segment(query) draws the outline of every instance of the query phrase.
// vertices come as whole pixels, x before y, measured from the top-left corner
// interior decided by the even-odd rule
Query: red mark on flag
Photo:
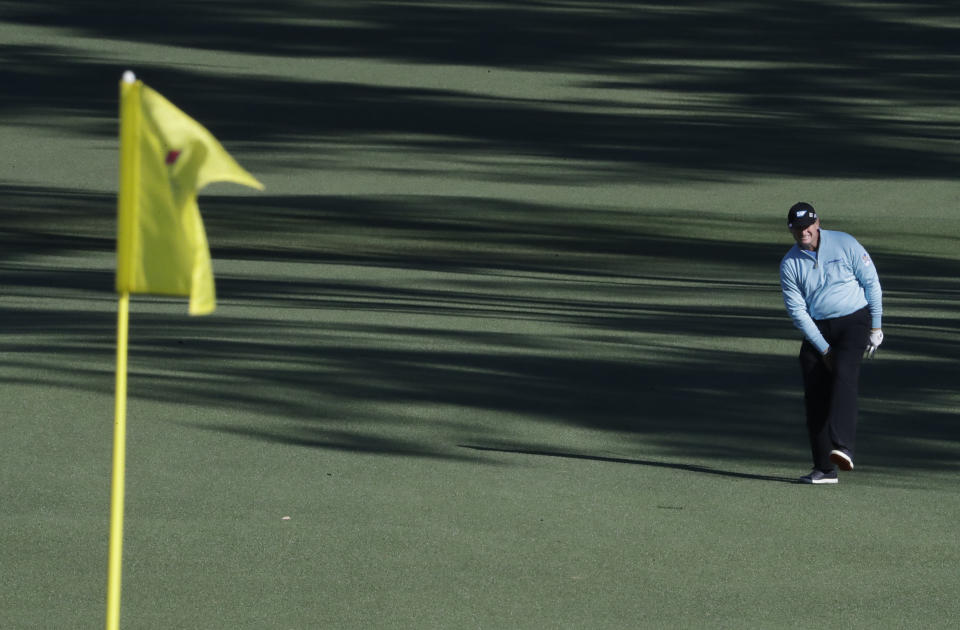
[[[167,153],[165,161],[167,165],[173,165],[177,160],[181,152],[182,151],[176,150],[172,150]]]

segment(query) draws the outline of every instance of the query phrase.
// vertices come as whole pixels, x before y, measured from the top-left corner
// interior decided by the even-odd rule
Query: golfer
[[[803,378],[806,419],[814,469],[797,481],[812,484],[831,484],[839,482],[837,470],[853,471],[860,367],[864,354],[871,357],[884,338],[881,328],[882,307],[881,288],[874,264],[863,246],[849,234],[821,229],[820,220],[811,204],[801,201],[790,208],[786,223],[796,243],[782,259],[780,267],[781,289],[787,312],[804,337],[799,356]]]

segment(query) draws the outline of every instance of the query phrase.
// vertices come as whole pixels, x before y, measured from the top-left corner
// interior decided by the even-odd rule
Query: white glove
[[[870,333],[868,343],[865,350],[865,356],[868,358],[872,358],[874,354],[883,341],[884,336],[881,329],[873,329]]]

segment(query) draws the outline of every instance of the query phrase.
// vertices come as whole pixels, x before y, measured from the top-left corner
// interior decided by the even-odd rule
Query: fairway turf
[[[688,2],[677,7],[603,6],[400,5],[371,2],[283,3],[250,17],[240,1],[233,15],[153,16],[155,28],[139,28],[131,13],[101,22],[63,3],[0,3],[1,77],[10,87],[0,137],[10,159],[0,162],[0,384],[1,628],[101,628],[105,614],[116,312],[113,290],[117,81],[127,68],[209,128],[268,190],[258,194],[219,184],[200,196],[217,278],[218,310],[208,318],[189,318],[186,300],[134,296],[130,321],[127,487],[121,628],[523,628],[954,628],[960,620],[957,465],[960,458],[955,371],[960,303],[955,131],[960,120],[945,61],[954,9],[905,19],[894,6],[810,3],[774,16]],[[884,345],[863,368],[856,469],[830,488],[791,483],[809,470],[795,332],[780,301],[776,266],[792,242],[783,222],[787,207],[801,199],[815,203],[827,228],[852,232],[874,256],[884,289]],[[828,25],[857,25],[857,47],[797,49],[783,30],[828,35]],[[766,34],[748,51],[725,36],[734,23]],[[485,46],[496,33],[504,54]]]

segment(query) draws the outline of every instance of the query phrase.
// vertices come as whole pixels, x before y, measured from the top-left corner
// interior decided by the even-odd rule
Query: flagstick
[[[125,292],[120,295],[118,307],[115,416],[114,433],[112,485],[111,496],[111,514],[109,548],[107,608],[106,630],[115,630],[119,628],[122,558],[125,472],[127,370],[129,306],[129,293]]]

